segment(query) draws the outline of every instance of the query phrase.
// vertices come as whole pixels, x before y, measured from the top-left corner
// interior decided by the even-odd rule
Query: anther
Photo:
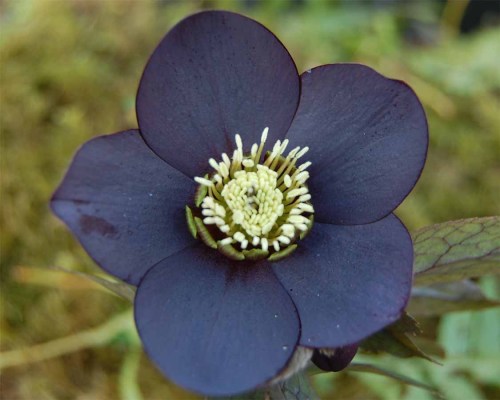
[[[198,183],[205,186],[210,187],[214,185],[215,184],[211,181],[207,179],[199,177],[195,177],[194,180]]]
[[[285,152],[289,144],[289,140],[277,141],[261,162],[269,130],[267,127],[262,131],[260,144],[253,143],[249,155],[244,156],[242,139],[239,133],[235,135],[236,149],[232,152],[232,159],[226,153],[222,153],[222,162],[210,157],[208,162],[214,172],[194,179],[200,185],[195,198],[197,204],[201,209],[198,215],[204,218],[194,217],[191,230],[207,244],[233,260],[241,260],[248,256],[251,259],[271,258],[278,254],[281,259],[288,254],[288,247],[292,251],[296,246],[294,242],[307,233],[312,225],[312,218],[302,214],[311,214],[315,211],[308,202],[311,197],[305,184],[309,177],[309,172],[305,171],[312,163],[307,162],[297,167],[295,165],[298,159],[308,152],[309,147],[295,147],[285,156]]]

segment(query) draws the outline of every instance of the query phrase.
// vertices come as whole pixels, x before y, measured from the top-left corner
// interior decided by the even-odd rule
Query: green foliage
[[[404,384],[413,386],[427,390],[435,394],[439,394],[434,387],[420,382],[416,380],[393,371],[370,364],[358,363],[352,363],[347,369],[348,372],[364,372],[382,375],[400,382]]]
[[[412,291],[412,296],[409,304],[407,310],[410,314],[416,317],[425,317],[438,316],[455,311],[477,310],[500,306],[500,301],[489,299],[477,284],[467,279],[462,281],[431,285],[424,287],[414,287]]]
[[[307,377],[304,373],[298,373],[286,381],[279,384],[270,392],[273,400],[318,400],[318,397],[312,388],[309,381]]]
[[[433,362],[437,362],[427,354],[412,340],[412,336],[416,336],[421,332],[416,321],[411,317],[405,313],[402,318],[386,328],[376,333],[363,341],[360,345],[361,349],[373,353],[385,352],[402,358],[415,357],[420,357]]]
[[[500,217],[491,217],[487,218],[477,218],[447,222],[422,229],[414,235],[415,259],[414,271],[415,275],[415,285],[437,283],[460,280],[466,278],[477,277],[487,274],[500,274]]]

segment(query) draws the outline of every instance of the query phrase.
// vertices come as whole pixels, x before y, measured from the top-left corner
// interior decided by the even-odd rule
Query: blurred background
[[[136,88],[149,54],[173,24],[193,12],[206,8],[220,8],[238,11],[259,20],[277,34],[294,58],[300,72],[320,64],[351,61],[368,64],[387,76],[407,81],[420,97],[429,118],[431,139],[427,166],[416,188],[397,212],[411,230],[434,223],[461,218],[500,214],[500,2],[426,0],[412,1],[296,0],[242,1],[0,0],[0,19],[1,237],[1,348],[1,398],[8,399],[141,399],[186,399],[195,398],[165,380],[142,353],[130,317],[130,304],[81,277],[46,268],[55,266],[98,274],[98,270],[65,228],[49,211],[48,200],[60,181],[76,149],[92,136],[137,127],[134,108]],[[429,322],[427,334],[437,337],[448,357],[441,367],[422,360],[379,357],[381,364],[438,387],[448,399],[500,399],[500,316],[497,310],[472,313],[461,312]],[[432,399],[434,395],[369,374],[346,373],[317,375],[313,381],[323,399]],[[500,282],[488,277],[479,283],[491,297],[499,297]]]

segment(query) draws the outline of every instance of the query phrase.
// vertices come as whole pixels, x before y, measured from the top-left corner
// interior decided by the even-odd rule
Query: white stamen
[[[231,164],[231,163],[230,159],[226,153],[222,153],[222,159],[228,169],[230,168]]]
[[[259,247],[266,252],[271,248],[276,253],[297,239],[298,232],[310,229],[311,221],[308,215],[315,211],[307,202],[312,198],[305,184],[310,175],[306,170],[312,163],[306,162],[298,167],[295,166],[296,161],[308,152],[309,147],[294,147],[285,158],[285,152],[289,144],[289,140],[277,141],[265,157],[264,145],[268,137],[269,128],[267,126],[262,132],[260,144],[254,143],[251,147],[250,154],[244,155],[242,138],[239,134],[235,135],[236,149],[232,152],[232,159],[226,153],[222,153],[222,162],[210,157],[208,163],[214,171],[209,178],[199,177],[194,178],[197,183],[210,188],[201,203],[201,212],[203,223],[217,227],[220,235],[226,235],[217,242],[221,245],[239,243],[242,250]]]
[[[301,231],[306,231],[308,230],[308,226],[305,224],[296,224],[295,226]]]
[[[194,180],[198,183],[205,186],[210,187],[214,185],[215,184],[211,181],[207,179],[200,177],[195,177]]]
[[[217,171],[219,171],[219,165],[216,161],[215,159],[211,158],[210,157],[209,162],[210,166]]]
[[[298,174],[297,175],[295,179],[298,184],[302,184],[306,182],[309,177],[309,173],[307,171],[303,171]]]
[[[304,187],[302,187],[300,188],[294,189],[289,191],[286,197],[287,199],[290,198],[299,196],[304,195],[308,193],[308,189]]]
[[[276,239],[279,241],[285,245],[291,244],[290,243],[290,238],[287,237],[283,235],[281,235]]]
[[[299,171],[303,171],[307,169],[312,163],[309,161],[306,162],[302,164],[297,168]]]
[[[296,206],[306,212],[310,213],[314,213],[314,210],[312,206],[308,204],[304,203],[301,203]]]
[[[242,233],[238,231],[239,232],[236,232],[233,236],[233,237],[236,241],[241,242],[244,240],[245,240],[245,235]]]
[[[243,147],[241,136],[238,134],[236,134],[235,137],[235,139],[238,151],[242,151],[242,147]]]
[[[267,238],[262,238],[261,241],[261,247],[263,251],[268,251],[268,242]]]
[[[306,223],[309,221],[308,218],[305,217],[301,215],[290,215],[287,220],[289,222],[297,226],[296,224]]]
[[[231,237],[227,237],[227,238],[222,239],[220,242],[221,245],[225,245],[230,244],[234,241],[233,240]]]
[[[297,153],[296,158],[297,159],[301,158],[304,155],[309,151],[309,147],[305,146],[302,150]]]
[[[254,166],[254,164],[253,160],[250,159],[246,159],[242,161],[243,166],[249,168],[250,168]]]
[[[269,129],[267,126],[263,131],[261,137],[261,143],[264,144],[266,142],[268,134]]]
[[[309,194],[303,194],[305,195],[301,195],[298,200],[300,202],[306,202],[310,200],[311,199],[311,195]]]

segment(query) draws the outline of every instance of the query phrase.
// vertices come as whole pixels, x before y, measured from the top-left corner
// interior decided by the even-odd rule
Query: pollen
[[[264,153],[269,129],[265,128],[262,133],[260,142],[252,145],[248,153],[244,153],[242,137],[238,134],[234,135],[236,147],[231,158],[226,153],[222,154],[219,162],[212,158],[207,162],[213,171],[202,177],[193,178],[200,186],[197,192],[197,203],[199,209],[186,214],[198,220],[198,224],[188,220],[188,226],[200,227],[199,237],[209,246],[216,247],[224,254],[234,260],[268,258],[275,260],[283,258],[295,249],[295,242],[311,229],[314,210],[307,185],[309,174],[307,168],[312,164],[308,162],[298,165],[298,161],[308,152],[308,147],[295,147],[286,154],[289,143],[288,139],[276,142],[271,149]]]

